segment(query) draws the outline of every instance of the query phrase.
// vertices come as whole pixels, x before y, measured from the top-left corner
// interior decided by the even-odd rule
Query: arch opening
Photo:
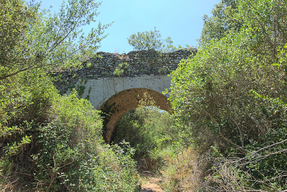
[[[130,89],[122,91],[109,98],[100,108],[100,109],[103,113],[104,117],[104,129],[103,136],[106,143],[110,143],[112,134],[115,126],[116,124],[122,116],[122,115],[128,111],[138,107],[139,105],[139,101],[146,98],[146,94],[150,96],[153,100],[155,102],[154,105],[158,108],[162,110],[166,111],[171,114],[172,113],[171,104],[167,97],[160,93],[156,91],[144,88],[132,88],[134,89]],[[147,102],[147,106],[151,105],[149,104],[151,103]]]
[[[169,135],[172,134],[172,127],[173,117],[167,112],[156,107],[148,107],[141,104],[138,108],[130,110],[124,114],[116,124],[112,133],[110,145],[117,144],[121,146],[128,142],[130,146],[134,149],[134,158],[138,160],[142,159],[149,160],[150,152],[155,149],[168,146],[173,139],[173,137]],[[143,166],[147,169],[148,167]]]

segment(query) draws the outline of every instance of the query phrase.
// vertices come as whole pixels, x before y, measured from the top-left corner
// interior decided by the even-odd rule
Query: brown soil
[[[153,174],[149,172],[142,172],[144,173],[140,173],[140,175],[143,181],[142,188],[141,192],[164,192],[164,191],[159,185],[159,183],[161,179]]]

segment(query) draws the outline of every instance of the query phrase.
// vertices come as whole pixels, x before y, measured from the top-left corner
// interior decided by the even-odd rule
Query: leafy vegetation
[[[118,65],[118,66],[113,73],[113,75],[117,76],[121,76],[125,74],[126,72],[127,74],[127,70],[129,66],[129,64],[127,63],[122,63]]]
[[[147,162],[142,169],[160,173],[162,178],[161,186],[168,191],[282,191],[287,189],[286,181],[287,153],[287,76],[287,44],[286,27],[287,2],[283,0],[266,0],[262,1],[242,0],[224,0],[216,6],[211,17],[204,17],[204,26],[196,56],[181,61],[177,69],[171,73],[172,82],[169,100],[175,113],[171,115],[148,106],[155,106],[154,100],[147,95],[140,103],[139,107],[125,114],[117,124],[112,136],[113,145],[105,145],[102,137],[103,121],[107,124],[108,119],[102,119],[99,112],[85,99],[77,98],[84,93],[83,87],[72,88],[70,96],[60,96],[51,81],[48,72],[52,70],[78,66],[88,55],[92,56],[102,38],[104,29],[110,25],[100,25],[87,36],[81,35],[80,27],[94,21],[99,4],[92,1],[74,1],[68,5],[63,5],[59,13],[53,15],[46,11],[40,10],[38,4],[28,4],[23,1],[9,1],[5,0],[0,2],[0,35],[0,63],[0,189],[4,191],[18,191],[24,189],[28,191],[135,191],[140,184],[137,173],[135,160],[139,161],[137,169],[141,171],[140,162]],[[130,38],[131,45],[140,50],[145,49],[156,56],[164,48],[159,31],[155,31],[133,34]],[[128,66],[121,63],[113,75],[122,75]],[[87,99],[91,91],[89,87]]]
[[[162,149],[166,147],[174,141],[176,141],[176,129],[172,125],[174,120],[172,116],[167,112],[159,111],[159,109],[152,107],[146,107],[148,101],[150,106],[155,106],[154,100],[147,95],[146,94],[146,98],[140,101],[140,104],[138,108],[131,110],[123,115],[120,120],[115,127],[115,131],[113,133],[111,141],[115,143],[119,143],[123,140],[129,141],[130,145],[135,149],[135,157],[149,157],[155,148],[158,149]]]
[[[216,4],[214,9],[212,11],[212,17],[209,17],[206,15],[203,16],[204,24],[203,28],[199,42],[201,46],[204,46],[204,44],[209,42],[212,40],[218,40],[224,37],[228,34],[234,32],[239,32],[241,27],[242,27],[242,19],[240,18],[235,18],[234,15],[238,13],[237,1],[235,0],[221,0],[223,1],[218,4]]]
[[[154,28],[153,32],[152,30],[143,32],[139,32],[136,34],[132,34],[128,39],[128,43],[136,50],[148,50],[165,51],[166,51],[174,46],[172,46],[173,40],[172,42],[171,37],[167,37],[166,39],[161,39],[161,35],[159,31]]]
[[[171,101],[178,119],[186,127],[187,137],[191,138],[190,143],[202,154],[209,153],[209,162],[211,173],[205,172],[206,179],[201,185],[201,190],[214,191],[254,190],[279,191],[286,189],[286,133],[286,59],[287,38],[285,34],[286,22],[286,1],[257,1],[241,0],[236,2],[236,7],[233,18],[234,21],[241,21],[242,26],[239,30],[227,29],[223,34],[222,30],[216,31],[218,26],[226,26],[227,19],[218,24],[213,22],[219,18],[217,5],[210,20],[215,26],[205,25],[203,32],[202,45],[194,58],[182,61],[177,70],[172,73]],[[207,38],[205,31],[217,32]],[[219,13],[224,13],[235,6],[231,5]]]
[[[77,66],[80,62],[83,54],[93,54],[102,38],[103,31],[108,25],[99,25],[97,29],[92,29],[88,36],[84,36],[79,27],[93,22],[97,14],[96,9],[101,4],[90,1],[74,1],[67,6],[63,4],[60,12],[52,16],[49,12],[40,10],[38,4],[28,4],[23,1],[0,1],[0,34],[1,48],[0,59],[0,164],[0,189],[4,191],[16,191],[24,189],[28,191],[133,191],[138,184],[137,174],[135,170],[135,163],[131,158],[132,152],[122,152],[119,147],[113,149],[104,144],[102,136],[102,120],[99,114],[87,100],[77,98],[77,94],[74,88],[69,96],[60,96],[51,81],[48,72],[56,68]]]

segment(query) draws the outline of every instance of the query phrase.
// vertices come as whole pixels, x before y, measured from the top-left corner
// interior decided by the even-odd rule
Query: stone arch
[[[115,125],[119,120],[123,114],[130,110],[138,107],[139,103],[140,100],[144,98],[144,93],[148,93],[154,100],[157,107],[170,113],[171,114],[172,113],[171,104],[167,97],[160,93],[156,91],[150,89],[142,88],[132,88],[134,89],[130,89],[124,90],[116,94],[108,99],[99,109],[105,113],[110,114],[105,116],[104,125],[104,139],[106,143],[110,143],[111,136]]]

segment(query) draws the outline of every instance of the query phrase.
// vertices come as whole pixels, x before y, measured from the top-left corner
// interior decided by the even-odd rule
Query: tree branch
[[[7,75],[0,77],[0,80],[2,80],[15,75],[21,72],[23,72],[33,68],[33,66],[28,66],[30,67],[26,67],[20,70]]]
[[[214,121],[219,129],[219,133],[222,138],[229,143],[237,147],[239,150],[240,151],[244,154],[246,154],[246,151],[240,146],[236,144],[229,140],[225,137],[224,136],[221,132],[221,130],[220,126],[216,120],[202,107],[201,107],[204,112],[213,120],[211,121]]]
[[[244,145],[242,132],[239,126],[231,116],[230,117],[230,118],[234,123],[237,127],[239,131],[240,135],[241,145],[243,149],[244,147]]]
[[[263,129],[259,123],[255,118],[250,115],[246,107],[241,98],[240,99],[240,100],[244,109],[245,109],[246,114],[252,119],[259,128],[262,133],[265,134],[265,131],[264,133]]]

